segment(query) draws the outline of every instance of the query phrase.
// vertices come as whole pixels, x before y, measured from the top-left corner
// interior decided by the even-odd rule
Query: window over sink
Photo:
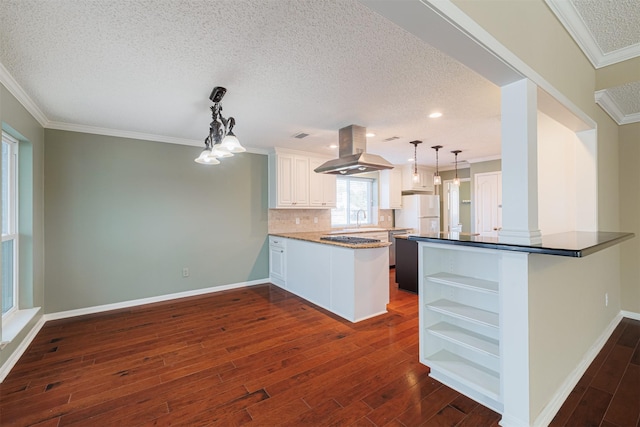
[[[367,224],[372,224],[373,188],[374,179],[349,176],[342,177],[338,176],[336,184],[337,191],[336,208],[332,209],[331,214],[332,226],[353,226]]]

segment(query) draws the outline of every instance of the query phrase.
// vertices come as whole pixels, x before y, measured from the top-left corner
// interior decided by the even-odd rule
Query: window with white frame
[[[373,190],[373,179],[353,177],[348,177],[337,177],[337,182],[336,186],[337,190],[336,208],[332,209],[332,226],[346,226],[360,224],[372,224]]]
[[[18,142],[7,134],[2,133],[2,244],[1,253],[2,299],[2,314],[3,318],[14,312],[18,307],[18,291],[17,287],[18,279],[17,274],[18,268],[18,194],[17,181],[18,173],[17,168]]]

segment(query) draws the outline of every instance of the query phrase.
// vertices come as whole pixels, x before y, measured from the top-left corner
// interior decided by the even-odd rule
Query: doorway
[[[444,203],[443,210],[443,232],[471,232],[470,205],[470,178],[460,179],[460,186],[453,185],[453,180],[447,180],[443,182],[444,195],[443,196]]]
[[[496,172],[480,173],[474,175],[475,187],[474,197],[475,215],[475,233],[485,237],[498,237],[498,233],[502,226],[502,174],[500,170]]]

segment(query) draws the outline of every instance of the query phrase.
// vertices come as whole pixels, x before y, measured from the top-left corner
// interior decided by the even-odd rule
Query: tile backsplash
[[[331,211],[328,209],[269,209],[268,216],[268,229],[269,233],[283,233],[313,231],[322,231],[331,229]]]
[[[314,231],[323,231],[331,229],[331,210],[327,209],[269,209],[268,214],[268,233],[284,233]],[[393,210],[379,209],[377,226],[388,228],[394,225],[394,220]]]

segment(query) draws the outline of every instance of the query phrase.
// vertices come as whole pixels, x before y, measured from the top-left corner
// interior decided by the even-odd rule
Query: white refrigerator
[[[402,197],[402,209],[395,210],[395,227],[402,227],[413,228],[415,233],[419,234],[440,233],[440,199],[439,195],[431,195],[415,194],[413,195],[406,195]]]

